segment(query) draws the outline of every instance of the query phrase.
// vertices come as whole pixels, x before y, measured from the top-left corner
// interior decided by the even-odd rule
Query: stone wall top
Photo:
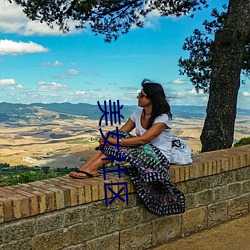
[[[104,183],[116,183],[127,182],[128,189],[128,193],[134,193],[135,190],[128,176],[122,176],[119,180],[118,175],[111,174],[107,174],[107,180],[104,181],[102,176],[94,178],[81,180],[72,178],[68,176],[23,184],[1,187],[0,190],[0,223],[8,222],[66,208],[105,199]],[[250,166],[250,145],[240,147],[208,152],[193,156],[193,164],[182,166],[171,165],[170,170],[170,175],[174,183],[184,182],[189,180],[217,174],[223,172]],[[113,194],[108,190],[107,197],[112,198]],[[113,190],[118,193],[119,186],[116,186]]]

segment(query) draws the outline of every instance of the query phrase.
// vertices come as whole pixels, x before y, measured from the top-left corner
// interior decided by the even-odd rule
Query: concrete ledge
[[[0,249],[15,249],[16,245],[23,246],[19,249],[90,249],[94,246],[101,246],[95,249],[144,249],[164,243],[171,239],[184,236],[224,222],[250,212],[250,145],[245,146],[195,155],[193,164],[184,166],[171,166],[170,173],[173,181],[186,196],[187,212],[178,215],[158,217],[148,212],[136,194],[133,186],[128,177],[124,176],[120,179],[115,175],[108,174],[105,182],[102,177],[82,180],[73,179],[68,176],[12,186],[0,187]],[[105,198],[104,183],[119,183],[128,182],[129,205],[117,200],[109,206],[105,206]],[[109,191],[108,198],[112,198],[113,194]],[[111,238],[113,243],[108,243]]]

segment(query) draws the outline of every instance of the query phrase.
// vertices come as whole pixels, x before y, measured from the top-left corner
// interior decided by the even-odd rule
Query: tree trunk
[[[202,144],[202,152],[216,150],[231,147],[233,143],[238,91],[240,86],[240,76],[242,63],[245,47],[250,30],[250,0],[230,0],[226,24],[223,29],[217,31],[212,51],[212,73],[209,98],[206,112],[207,113],[204,125],[200,139]]]

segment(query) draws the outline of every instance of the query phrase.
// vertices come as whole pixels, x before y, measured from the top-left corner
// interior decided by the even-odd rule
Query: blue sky
[[[212,7],[219,7],[229,1],[223,0],[209,0],[211,7],[195,13],[195,18],[183,17],[179,18],[173,17],[164,18],[153,12],[145,21],[145,28],[134,28],[127,34],[110,43],[104,43],[104,37],[100,35],[96,36],[89,30],[73,30],[67,34],[63,34],[56,29],[52,30],[45,24],[41,24],[27,19],[20,8],[14,4],[9,4],[4,0],[0,0],[0,101],[16,103],[26,103],[41,102],[46,103],[57,102],[88,103],[95,104],[104,100],[119,100],[124,104],[137,105],[136,94],[140,87],[141,81],[145,78],[150,79],[163,84],[171,105],[206,105],[208,95],[201,93],[197,94],[188,78],[179,74],[178,60],[180,56],[186,57],[187,53],[182,50],[184,39],[192,34],[193,30],[200,27],[203,20],[209,16]],[[238,107],[243,108],[250,108],[250,81],[240,87]]]

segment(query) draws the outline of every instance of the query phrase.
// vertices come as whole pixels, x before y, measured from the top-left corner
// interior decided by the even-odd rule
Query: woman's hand
[[[113,144],[117,144],[117,139],[112,138],[108,138],[108,140],[106,142],[105,146],[110,146],[110,144],[108,144],[108,142]],[[102,147],[104,144],[105,140],[101,137],[98,141],[99,142],[99,146]],[[106,139],[106,136],[105,137]]]
[[[99,146],[102,147],[104,144],[105,140],[101,137],[98,141],[99,142]],[[106,144],[107,146],[107,143]]]

